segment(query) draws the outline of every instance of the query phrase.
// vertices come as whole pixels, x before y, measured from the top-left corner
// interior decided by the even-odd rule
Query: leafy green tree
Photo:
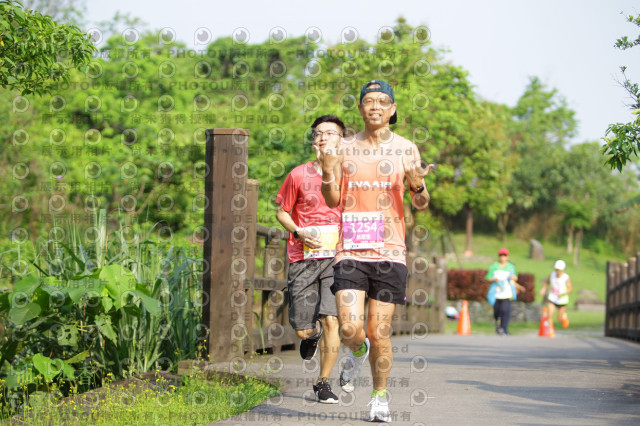
[[[509,188],[510,205],[497,221],[503,236],[510,221],[514,219],[525,220],[534,212],[550,212],[555,205],[558,192],[565,182],[562,172],[564,147],[575,133],[576,126],[575,113],[567,107],[566,102],[555,89],[549,90],[535,76],[530,82],[517,104],[512,110],[512,119],[510,133],[512,144],[511,152],[517,158]]]
[[[448,188],[454,187],[453,192],[458,194],[456,202],[446,206],[452,215],[463,209],[466,218],[466,236],[465,255],[472,255],[473,213],[477,212],[484,217],[495,220],[498,214],[503,213],[511,200],[508,193],[508,185],[511,180],[512,170],[509,166],[511,159],[509,153],[509,143],[506,131],[508,116],[505,108],[487,101],[474,103],[466,141],[452,148],[450,155],[445,157],[447,162],[455,167],[453,181],[438,182],[439,186],[444,185],[435,192],[442,193]]]
[[[48,16],[36,11],[24,9],[20,2],[10,0],[0,2],[0,87],[21,90],[23,95],[31,93],[42,94],[49,91],[52,82],[67,81],[69,77],[69,69],[73,67],[82,67],[88,63],[95,48],[91,42],[89,36],[73,25],[57,23]]]
[[[606,235],[618,219],[615,210],[619,204],[620,196],[627,193],[625,178],[620,175],[600,166],[601,159],[596,142],[572,145],[563,158],[563,166],[562,171],[566,184],[561,188],[562,192],[558,197],[557,211],[563,216],[562,220],[567,232],[567,252],[573,253],[575,266],[579,263],[579,253],[582,246],[585,233],[601,232],[600,238],[606,239]]]
[[[515,113],[509,108],[478,99],[464,69],[447,62],[430,44],[427,27],[413,28],[401,20],[373,44],[360,40],[330,45],[306,36],[252,43],[231,36],[214,40],[198,51],[190,50],[182,43],[150,30],[124,35],[121,28],[141,28],[128,17],[119,16],[103,34],[112,34],[84,71],[70,70],[68,81],[53,84],[50,95],[17,97],[6,91],[0,94],[0,114],[8,118],[0,123],[0,139],[4,142],[0,159],[0,173],[11,178],[0,189],[0,203],[13,211],[0,217],[0,231],[4,236],[24,227],[32,238],[55,229],[54,215],[68,214],[92,227],[91,217],[96,208],[108,210],[110,223],[138,229],[147,221],[183,240],[203,225],[205,128],[245,128],[249,130],[249,178],[259,179],[258,222],[275,227],[275,196],[288,171],[300,163],[314,159],[308,127],[318,115],[332,113],[342,117],[352,133],[360,130],[363,124],[356,107],[361,85],[372,78],[386,79],[395,87],[399,121],[391,129],[417,144],[425,162],[439,164],[435,173],[429,175],[427,184],[433,198],[429,213],[413,211],[407,198],[407,235],[411,236],[414,226],[425,227],[433,238],[439,236],[444,227],[470,211],[480,218],[502,217],[506,213],[526,218],[545,206],[552,215],[557,196],[571,194],[562,190],[561,157],[573,117],[558,99],[537,82],[522,99]],[[543,178],[535,200],[527,200],[530,190],[525,168],[535,168]],[[590,235],[599,235],[609,224],[598,218]],[[59,210],[51,201],[62,198],[66,203]],[[15,246],[5,238],[1,248],[8,249]],[[413,239],[410,244],[422,244],[425,240]],[[553,183],[544,181],[553,171]]]
[[[601,167],[602,158],[597,149],[597,141],[573,146],[569,154],[569,161],[576,177],[567,179],[578,183],[574,197],[584,199],[591,198],[595,199],[595,220],[585,237],[585,245],[593,249],[600,250],[600,241],[612,247],[627,252],[636,252],[638,245],[638,232],[633,232],[640,224],[637,209],[633,209],[633,199],[637,197],[639,184],[638,175],[631,170],[625,173]]]
[[[578,265],[579,261],[579,254],[582,244],[584,232],[589,230],[594,223],[596,218],[596,214],[597,200],[588,196],[582,199],[572,198],[561,198],[558,203],[558,209],[564,216],[563,222],[566,226],[568,230],[567,249],[572,251],[574,255],[573,264]],[[574,233],[575,235],[575,248],[573,244]]]
[[[393,83],[399,119],[392,127],[393,131],[416,143],[425,163],[438,163],[437,171],[429,175],[427,183],[433,200],[428,213],[412,210],[410,201],[406,199],[405,220],[409,247],[414,249],[421,239],[411,238],[414,225],[426,228],[436,237],[440,228],[467,205],[483,214],[492,215],[504,208],[503,197],[510,172],[504,166],[508,147],[504,122],[509,117],[495,105],[478,99],[464,69],[446,62],[440,51],[432,47],[427,26],[412,27],[400,16],[394,26],[381,33],[374,45],[359,41],[350,44],[329,46],[326,52],[333,52],[322,57],[320,61],[321,68],[332,72],[323,72],[316,80],[306,79],[310,87],[325,87],[338,89],[330,96],[318,91],[321,102],[317,111],[337,112],[354,131],[360,131],[362,121],[356,108],[360,86],[370,79],[382,79]],[[308,91],[308,97],[316,91]]]
[[[622,66],[621,69],[623,77],[622,86],[628,94],[631,100],[629,107],[636,118],[627,123],[617,123],[609,125],[603,140],[607,143],[602,146],[602,151],[607,159],[606,164],[620,171],[633,156],[637,158],[640,152],[640,89],[637,83],[630,81],[625,74],[626,66]],[[634,47],[640,44],[640,34],[635,40],[631,40],[626,36],[618,39],[615,44],[615,47],[622,50],[626,50]],[[640,15],[635,16],[629,15],[626,20],[640,28]]]
[[[78,26],[83,22],[86,9],[85,0],[23,0],[22,2],[24,9],[33,10],[37,10],[44,15],[50,16],[53,19],[58,22],[67,23],[71,23]]]

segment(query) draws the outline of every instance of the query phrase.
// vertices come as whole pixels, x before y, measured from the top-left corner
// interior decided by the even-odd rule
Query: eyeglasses
[[[362,104],[367,107],[369,107],[373,106],[374,102],[377,102],[380,107],[385,109],[390,108],[393,103],[390,97],[386,96],[382,96],[378,98],[367,98],[362,101]]]
[[[501,253],[503,254],[499,254],[499,256],[509,256],[507,254]]]
[[[339,135],[339,133],[333,130],[329,130],[324,132],[315,130],[312,134],[313,139],[316,140],[321,140],[323,136],[325,134],[330,138],[334,137]]]

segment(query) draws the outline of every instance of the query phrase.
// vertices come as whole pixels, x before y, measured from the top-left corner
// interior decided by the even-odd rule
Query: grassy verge
[[[554,319],[555,328],[557,336],[604,336],[604,318],[605,316],[603,312],[595,312],[568,310],[567,312],[571,323],[567,329],[563,329],[555,317]],[[533,323],[529,322],[523,323],[510,322],[509,327],[509,332],[513,335],[526,335],[537,334],[539,329],[539,323]],[[494,322],[478,321],[471,324],[472,334],[487,335],[495,335]],[[451,320],[447,320],[445,330],[445,334],[456,334],[457,330],[457,321]]]
[[[245,412],[270,397],[277,395],[279,391],[273,386],[259,380],[241,377],[210,380],[206,380],[200,375],[183,377],[181,386],[175,386],[167,382],[163,383],[161,378],[155,382],[155,386],[151,387],[147,381],[125,387],[106,386],[103,392],[52,401],[52,393],[32,395],[30,408],[24,419],[26,423],[12,421],[4,424],[48,425],[52,424],[69,425],[85,424],[98,425],[154,425],[177,424],[207,424]]]
[[[553,263],[558,259],[564,259],[568,265],[566,271],[570,276],[575,289],[570,303],[572,307],[579,290],[584,289],[595,291],[601,301],[605,301],[606,271],[606,261],[611,260],[625,261],[623,257],[597,253],[586,249],[582,249],[578,265],[573,265],[573,254],[566,253],[566,247],[547,241],[542,241],[546,260],[541,261],[529,259],[529,241],[516,238],[509,234],[504,242],[496,236],[477,234],[473,234],[472,245],[472,250],[474,254],[470,259],[462,256],[466,237],[464,233],[455,233],[453,238],[458,254],[459,264],[455,261],[449,261],[448,268],[477,269],[488,269],[491,263],[497,260],[497,253],[499,248],[506,247],[510,250],[510,259],[516,266],[517,272],[531,273],[535,275],[537,292],[541,287],[541,280],[548,276],[553,270]]]

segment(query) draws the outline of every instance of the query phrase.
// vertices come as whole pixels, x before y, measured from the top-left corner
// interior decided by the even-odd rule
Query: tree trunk
[[[574,266],[578,266],[579,262],[579,254],[581,247],[583,236],[583,232],[584,234],[583,228],[579,228],[577,234],[576,233],[576,238],[574,250],[574,255],[573,260]]]
[[[446,227],[446,235],[448,239],[449,243],[458,263],[460,268],[463,268],[463,263],[458,255],[452,235],[451,235],[449,227]]]
[[[568,252],[566,253],[572,253],[573,251],[574,228],[573,226],[570,226],[568,230],[567,247],[566,251]]]
[[[468,206],[466,208],[467,215],[466,224],[466,245],[465,250],[463,255],[466,257],[469,257],[473,255],[471,248],[471,244],[473,231],[473,212],[472,207]]]
[[[497,225],[499,230],[501,234],[502,241],[505,242],[506,240],[506,234],[508,223],[509,218],[509,214],[506,212],[504,213],[499,215],[498,218]]]

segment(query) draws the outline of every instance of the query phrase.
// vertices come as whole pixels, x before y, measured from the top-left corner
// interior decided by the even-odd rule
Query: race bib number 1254
[[[342,217],[343,231],[343,249],[348,250],[384,248],[384,213],[380,211],[375,212],[365,212],[343,213]]]

